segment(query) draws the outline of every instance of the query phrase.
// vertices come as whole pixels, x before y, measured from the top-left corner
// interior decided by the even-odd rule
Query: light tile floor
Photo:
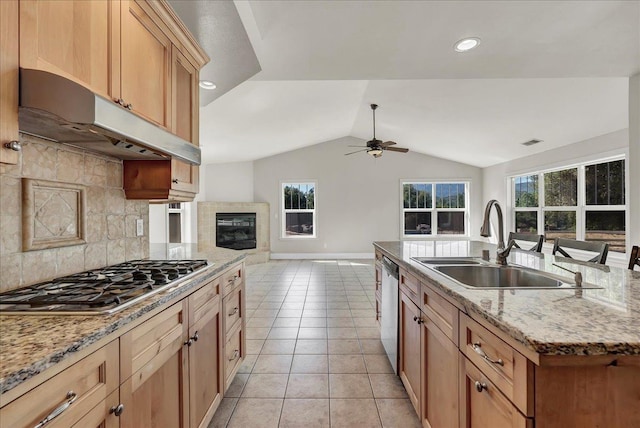
[[[394,374],[382,347],[375,318],[374,276],[373,261],[336,261],[279,260],[246,267],[247,356],[214,417],[209,427],[251,428],[268,427],[363,427],[421,427],[399,377]]]

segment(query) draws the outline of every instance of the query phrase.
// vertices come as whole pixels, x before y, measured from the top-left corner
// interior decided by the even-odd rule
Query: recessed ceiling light
[[[200,80],[199,85],[201,88],[209,90],[212,90],[216,88],[216,84],[210,81],[206,80]]]
[[[475,37],[470,37],[472,38],[467,38],[460,40],[459,41],[455,43],[454,48],[456,52],[466,52],[475,48],[479,45],[481,40],[479,38]]]

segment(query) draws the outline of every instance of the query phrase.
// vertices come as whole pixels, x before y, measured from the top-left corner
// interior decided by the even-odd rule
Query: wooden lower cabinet
[[[222,399],[223,389],[221,374],[222,367],[221,362],[221,345],[220,341],[222,328],[220,306],[220,297],[216,294],[214,298],[192,312],[194,316],[190,318],[189,338],[187,342],[192,341],[189,347],[189,412],[190,426],[195,428],[200,427],[206,427]],[[218,284],[208,284],[206,288],[216,286],[219,290],[219,281]]]
[[[117,396],[119,355],[118,354],[118,341],[115,340],[76,363],[9,404],[0,409],[0,426],[16,428],[25,427],[32,428],[53,414],[55,409],[62,410],[56,417],[46,424],[47,427],[63,428],[75,426],[92,426],[80,422],[88,420],[99,422],[97,426],[103,421],[108,421],[111,427],[118,424],[110,416],[109,409],[119,404]]]
[[[458,398],[458,347],[450,340],[448,336],[439,329],[433,320],[423,314],[421,345],[422,367],[422,387],[421,416],[423,426],[433,428],[455,428],[459,426]]]
[[[171,428],[188,427],[188,401],[189,395],[188,358],[186,314],[186,302],[183,301],[172,306],[121,337],[121,378],[125,379],[120,388],[121,401],[125,409],[121,417],[121,428],[155,427],[160,428]]]
[[[404,292],[400,292],[399,323],[399,354],[398,373],[406,389],[413,406],[419,416],[420,415],[421,391],[421,328],[420,324],[422,321],[420,310]]]
[[[533,428],[533,420],[524,417],[508,399],[499,391],[497,387],[484,376],[481,371],[462,354],[459,354],[460,368],[460,427],[467,428]]]

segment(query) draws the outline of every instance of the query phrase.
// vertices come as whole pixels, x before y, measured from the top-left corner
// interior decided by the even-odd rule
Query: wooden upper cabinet
[[[17,164],[19,160],[19,152],[6,148],[5,144],[19,140],[18,123],[18,63],[19,45],[18,12],[19,8],[18,0],[1,0],[0,5],[0,106],[0,144],[0,163]]]
[[[42,70],[63,76],[86,86],[106,98],[118,97],[119,89],[113,71],[116,66],[119,48],[120,2],[111,0],[73,1],[69,0],[20,0],[20,67]]]
[[[199,71],[189,60],[186,55],[180,52],[176,46],[173,46],[172,57],[172,129],[175,134],[184,139],[198,146],[198,131],[199,93],[198,89],[199,79]]]
[[[172,46],[169,38],[151,16],[143,9],[141,5],[132,0],[126,0],[121,2],[121,54],[120,58],[121,84],[120,96],[126,106],[139,115],[165,128],[170,128],[170,121],[171,83],[170,79]]]

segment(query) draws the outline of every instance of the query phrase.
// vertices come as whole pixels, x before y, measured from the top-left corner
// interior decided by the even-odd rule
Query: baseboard
[[[374,259],[374,253],[273,253],[272,251],[270,258],[273,259],[319,259],[323,260],[332,259],[349,259],[353,260],[356,259]]]

